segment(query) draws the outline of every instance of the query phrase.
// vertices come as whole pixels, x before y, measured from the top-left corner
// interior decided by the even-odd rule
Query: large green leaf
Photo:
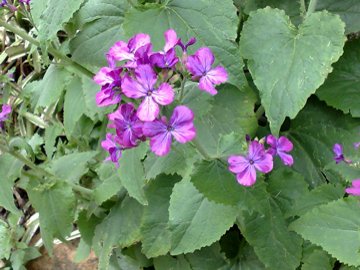
[[[230,85],[225,85],[219,89],[219,93],[215,97],[212,108],[210,112],[200,117],[195,117],[195,124],[197,131],[196,143],[212,158],[219,158],[223,157],[224,149],[223,139],[221,139],[222,135],[234,133],[245,141],[245,134],[254,134],[257,128],[257,121],[253,110],[256,98],[250,88],[246,87],[242,91]],[[197,107],[195,103],[186,104],[192,109]]]
[[[9,154],[3,153],[0,156],[0,180],[1,184],[0,193],[0,206],[1,206],[15,214],[20,214],[17,208],[14,203],[13,193],[13,189],[14,181],[18,177],[20,176],[20,173],[23,166],[23,163],[19,161],[15,158]]]
[[[331,258],[331,256],[326,252],[318,247],[317,247],[313,245],[309,245],[311,246],[305,248],[303,252],[303,257],[302,261],[303,263],[301,269],[302,270],[316,270],[320,269],[325,270],[332,270],[334,266],[335,259]]]
[[[89,152],[73,153],[69,154],[61,157],[57,159],[52,160],[50,164],[50,171],[56,176],[64,180],[71,182],[78,182],[82,175],[84,175],[88,170],[88,164],[98,153],[95,151],[87,151]]]
[[[224,254],[221,253],[221,248],[218,242],[216,242],[211,246],[202,248],[192,253],[186,254],[185,256],[187,260],[190,264],[192,270],[204,270],[202,269],[211,270],[218,270],[224,267],[224,268],[228,267],[227,261]]]
[[[64,68],[53,64],[47,70],[45,74],[43,79],[36,85],[35,93],[38,97],[36,108],[41,107],[45,107],[51,105],[57,101],[61,96],[67,84],[68,84],[72,77],[71,73]]]
[[[243,64],[239,52],[238,46],[235,42],[239,20],[236,7],[233,5],[232,0],[224,0],[220,2],[215,0],[200,0],[196,1],[188,0],[170,0],[160,5],[148,5],[145,10],[136,9],[132,9],[125,15],[124,27],[125,33],[129,37],[139,32],[147,33],[151,35],[155,51],[163,48],[164,44],[163,32],[172,27],[184,41],[193,36],[197,38],[197,45],[191,48],[191,52],[195,48],[201,46],[206,46],[212,49],[218,62],[226,68],[229,74],[229,82],[236,85],[240,88],[247,85],[245,77],[242,70]]]
[[[231,206],[227,206],[208,201],[202,194],[197,191],[190,181],[183,180],[183,181],[175,185],[170,200],[169,214],[170,222],[170,228],[172,235],[172,242],[170,254],[175,255],[192,252],[203,247],[208,246],[219,239],[233,224],[236,218],[237,209]]]
[[[120,160],[120,164],[119,173],[121,181],[124,187],[128,192],[130,196],[134,198],[143,205],[147,205],[147,200],[143,188],[145,184],[145,175],[143,165],[141,161],[145,156],[147,152],[148,147],[146,143],[143,143],[135,148],[125,150]]]
[[[300,263],[302,248],[301,249],[302,242],[301,238],[293,232],[289,232],[283,216],[277,204],[270,198],[265,197],[262,202],[264,208],[263,213],[254,212],[252,215],[244,211],[238,218],[241,232],[249,244],[254,247],[255,252],[262,263],[269,269],[296,269]]]
[[[39,38],[42,40],[50,40],[56,37],[57,32],[62,29],[64,24],[70,20],[75,12],[79,9],[84,0],[71,1],[65,4],[61,1],[55,0],[39,0],[40,3],[34,4],[33,3],[31,12],[35,14],[34,19],[39,33]]]
[[[93,241],[93,247],[99,259],[99,269],[102,270],[107,269],[111,252],[116,247],[126,247],[131,245],[140,240],[141,237],[140,232],[140,226],[143,213],[143,206],[133,199],[127,196],[123,201],[118,203],[114,206],[112,208],[109,215],[96,227],[95,234]]]
[[[283,122],[287,116],[293,119],[303,107],[308,99],[324,81],[328,73],[332,71],[331,64],[337,61],[342,53],[345,40],[344,31],[345,26],[339,17],[324,11],[310,14],[298,28],[293,25],[284,11],[268,7],[251,13],[243,28],[240,41],[241,55],[248,60],[248,67],[260,92],[262,103],[265,109],[272,133],[277,135]]]
[[[162,174],[150,183],[146,191],[146,195],[148,199],[148,205],[145,209],[141,227],[142,241],[142,252],[149,258],[167,254],[171,247],[171,234],[169,228],[169,215],[168,211],[170,198],[174,184],[180,180],[180,177],[176,176],[170,176]]]
[[[53,246],[53,239],[56,238],[63,240],[71,233],[73,227],[72,225],[74,217],[76,199],[71,187],[64,182],[61,182],[41,184],[36,183],[35,179],[31,179],[30,184],[27,190],[31,203],[39,214],[41,235],[45,246],[51,255],[52,254]]]
[[[294,148],[292,152],[294,159],[294,163],[293,168],[304,176],[305,180],[313,187],[326,182],[326,181],[337,182],[341,179],[338,174],[327,168],[330,162],[336,163],[333,159],[334,154],[332,150],[334,143],[342,143],[345,155],[356,156],[356,152],[352,144],[357,141],[360,123],[360,119],[354,119],[324,105],[324,104],[313,99],[308,102],[307,106],[303,109],[292,123],[289,131],[285,133],[294,144]]]
[[[360,40],[356,40],[346,43],[344,50],[345,50],[344,54],[334,66],[334,71],[329,76],[321,87],[317,90],[316,94],[320,99],[325,101],[329,105],[341,110],[345,113],[350,113],[354,117],[360,117],[360,108],[359,104],[360,98]],[[360,4],[359,6],[359,13],[360,11]]]
[[[123,31],[122,29],[123,17],[128,5],[128,2],[123,0],[89,0],[79,11],[75,18],[82,29],[70,43],[70,48],[74,59],[83,64],[87,64],[92,70],[96,71],[101,66],[107,65],[105,55],[109,48],[117,41],[123,39]]]
[[[300,234],[305,239],[315,244],[320,246],[329,253],[340,261],[350,265],[360,266],[360,258],[359,254],[360,246],[360,234],[359,229],[360,225],[359,206],[359,201],[355,198],[350,198],[346,199],[341,199],[322,206],[317,207],[308,212],[290,225],[290,228]]]

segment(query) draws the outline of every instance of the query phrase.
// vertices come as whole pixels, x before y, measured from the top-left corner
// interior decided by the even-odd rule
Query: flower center
[[[175,128],[169,125],[167,127],[167,131],[171,132],[171,131],[175,130],[173,129]]]
[[[250,165],[253,165],[254,163],[254,162],[251,158],[249,161]]]
[[[151,96],[153,91],[152,90],[148,90],[146,94],[148,95],[146,96]]]

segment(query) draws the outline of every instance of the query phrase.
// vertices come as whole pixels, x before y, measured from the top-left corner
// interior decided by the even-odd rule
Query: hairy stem
[[[316,10],[317,0],[310,0],[306,14],[306,16],[308,16]]]
[[[183,80],[181,81],[180,92],[179,100],[180,104],[182,103],[184,96],[184,89],[186,81],[186,77],[184,76],[183,75]]]
[[[305,0],[300,0],[300,15],[304,18],[306,14],[306,9]]]
[[[55,57],[55,58],[60,59],[70,65],[76,70],[82,74],[88,77],[92,78],[95,74],[83,66],[79,64],[60,52],[60,51],[51,46],[48,49],[49,53]],[[10,31],[19,36],[23,39],[38,47],[40,47],[40,42],[29,35],[23,30],[4,21],[5,20],[0,20],[0,26],[4,27],[6,30]]]

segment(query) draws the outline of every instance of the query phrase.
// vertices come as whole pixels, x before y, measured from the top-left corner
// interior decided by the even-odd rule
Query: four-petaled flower
[[[149,35],[141,33],[137,34],[128,41],[128,43],[121,41],[116,42],[109,50],[107,57],[108,57],[109,62],[116,61],[126,61],[123,67],[130,68],[136,68],[138,64],[138,60],[141,60],[143,56],[148,54],[151,50],[152,47],[150,37]]]
[[[334,143],[333,149],[334,155],[333,159],[335,160],[336,164],[337,164],[343,161],[346,163],[351,163],[352,161],[345,158],[343,152],[343,148],[341,144],[336,143],[335,145]]]
[[[2,106],[2,110],[0,112],[0,123],[5,121],[6,119],[7,121],[8,116],[11,112],[11,106],[6,104],[3,104]]]
[[[126,104],[123,104],[119,106],[118,110],[113,113],[109,114],[108,117],[111,122],[109,125],[110,128],[115,128],[117,136],[121,146],[125,148],[129,148],[137,146],[138,141],[143,139],[142,128],[144,123],[140,121],[136,114],[136,110],[131,102]]]
[[[194,139],[196,135],[196,130],[193,123],[194,115],[192,111],[185,106],[180,105],[175,108],[169,122],[168,123],[166,117],[164,117],[160,120],[156,120],[152,122],[145,122],[143,128],[143,134],[150,138],[150,145],[151,149],[155,154],[159,156],[163,156],[169,153],[171,146],[172,141],[172,137],[174,137],[176,141],[183,144]]]
[[[97,74],[93,78],[98,85],[102,86],[100,91],[96,95],[96,102],[99,107],[107,106],[119,103],[121,100],[121,79],[120,75],[123,69],[121,68],[102,67]]]
[[[267,153],[272,154],[270,155],[274,156],[278,155],[281,159],[285,166],[292,166],[293,164],[293,158],[290,154],[286,153],[292,151],[293,147],[292,143],[289,139],[284,136],[279,137],[278,140],[275,136],[271,135],[266,136],[266,141],[270,146],[270,147],[267,151]]]
[[[106,157],[106,161],[110,160],[111,161],[118,167],[119,165],[119,160],[122,154],[122,148],[117,144],[120,144],[119,138],[115,135],[110,133],[107,133],[106,136],[106,140],[103,140],[101,143],[102,148],[107,151],[108,151],[110,156],[107,159]]]
[[[171,86],[167,83],[162,83],[156,90],[155,85],[157,81],[157,76],[156,74],[150,65],[139,65],[135,70],[135,76],[136,80],[131,77],[127,75],[123,78],[122,87],[123,92],[127,97],[136,99],[140,98],[144,98],[137,111],[137,115],[141,121],[153,121],[159,114],[159,105],[168,105],[173,102],[174,98],[174,92]]]
[[[226,82],[228,77],[227,73],[224,67],[218,66],[212,69],[212,65],[214,62],[214,56],[211,50],[207,47],[203,47],[198,50],[195,54],[188,57],[187,59],[186,66],[192,75],[193,79],[199,79],[199,89],[203,90],[213,95],[217,94],[217,90],[215,89],[214,85],[220,84]]]
[[[166,42],[163,50],[164,51],[155,53],[150,56],[150,60],[151,64],[161,68],[171,68],[176,65],[179,59],[176,55],[175,46],[179,44],[180,39],[178,38],[176,32],[172,29],[168,29],[164,34],[165,40]]]
[[[273,167],[273,156],[270,154],[265,152],[263,144],[259,143],[259,142],[255,140],[250,143],[247,156],[239,156],[233,155],[228,158],[229,168],[230,171],[236,174],[237,180],[241,185],[248,186],[252,186],[256,181],[256,170],[259,170],[260,172],[267,173],[271,171]]]
[[[345,189],[345,192],[351,195],[358,196],[360,196],[360,179],[356,179],[352,181],[352,186],[348,188]]]

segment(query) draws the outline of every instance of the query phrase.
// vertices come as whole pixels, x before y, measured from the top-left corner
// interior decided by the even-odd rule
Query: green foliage
[[[237,32],[238,18],[236,14],[236,9],[231,0],[225,0],[220,2],[215,0],[198,1],[186,0],[170,0],[161,5],[148,5],[145,10],[131,9],[125,16],[124,26],[125,34],[129,37],[136,33],[141,32],[147,33],[151,35],[155,51],[161,49],[164,45],[163,33],[170,27],[174,28],[185,43],[191,37],[195,37],[198,41],[196,47],[201,46],[207,46],[211,48],[219,64],[226,66],[229,76],[229,82],[242,88],[247,85],[245,77],[242,70],[243,64],[240,55],[238,45],[234,42],[237,36]]]
[[[170,200],[169,214],[170,224],[170,230],[172,234],[170,255],[175,255],[192,252],[202,247],[207,246],[218,240],[233,224],[236,218],[236,208],[219,204],[209,201],[200,193],[196,189],[189,181],[184,180],[175,185]]]
[[[4,258],[7,259],[10,257],[12,245],[11,240],[11,234],[10,230],[8,226],[4,221],[0,220],[0,258]]]
[[[349,265],[360,266],[360,259],[358,255],[360,244],[360,238],[358,230],[360,222],[358,213],[359,209],[359,202],[354,198],[350,199],[342,199],[314,208],[310,211],[291,224],[290,228],[300,234],[305,239],[310,241],[315,244],[320,246],[326,251],[339,260]]]
[[[313,13],[306,17],[301,25],[297,28],[292,24],[288,16],[281,10],[266,8],[251,13],[242,30],[240,45],[242,56],[248,60],[248,67],[260,92],[262,104],[265,109],[272,133],[277,135],[283,122],[287,116],[293,119],[304,106],[308,98],[324,81],[328,73],[332,71],[331,64],[337,61],[341,55],[345,40],[344,33],[344,25],[339,17],[326,12]]]
[[[358,77],[360,66],[360,55],[359,51],[360,47],[360,40],[355,40],[347,43],[344,49],[344,54],[338,62],[334,66],[334,71],[329,76],[324,84],[318,89],[316,93],[318,97],[329,105],[346,113],[350,113],[354,117],[360,117],[360,109],[359,107],[360,93],[359,89],[360,85]],[[360,5],[359,7],[359,13],[360,11]]]

